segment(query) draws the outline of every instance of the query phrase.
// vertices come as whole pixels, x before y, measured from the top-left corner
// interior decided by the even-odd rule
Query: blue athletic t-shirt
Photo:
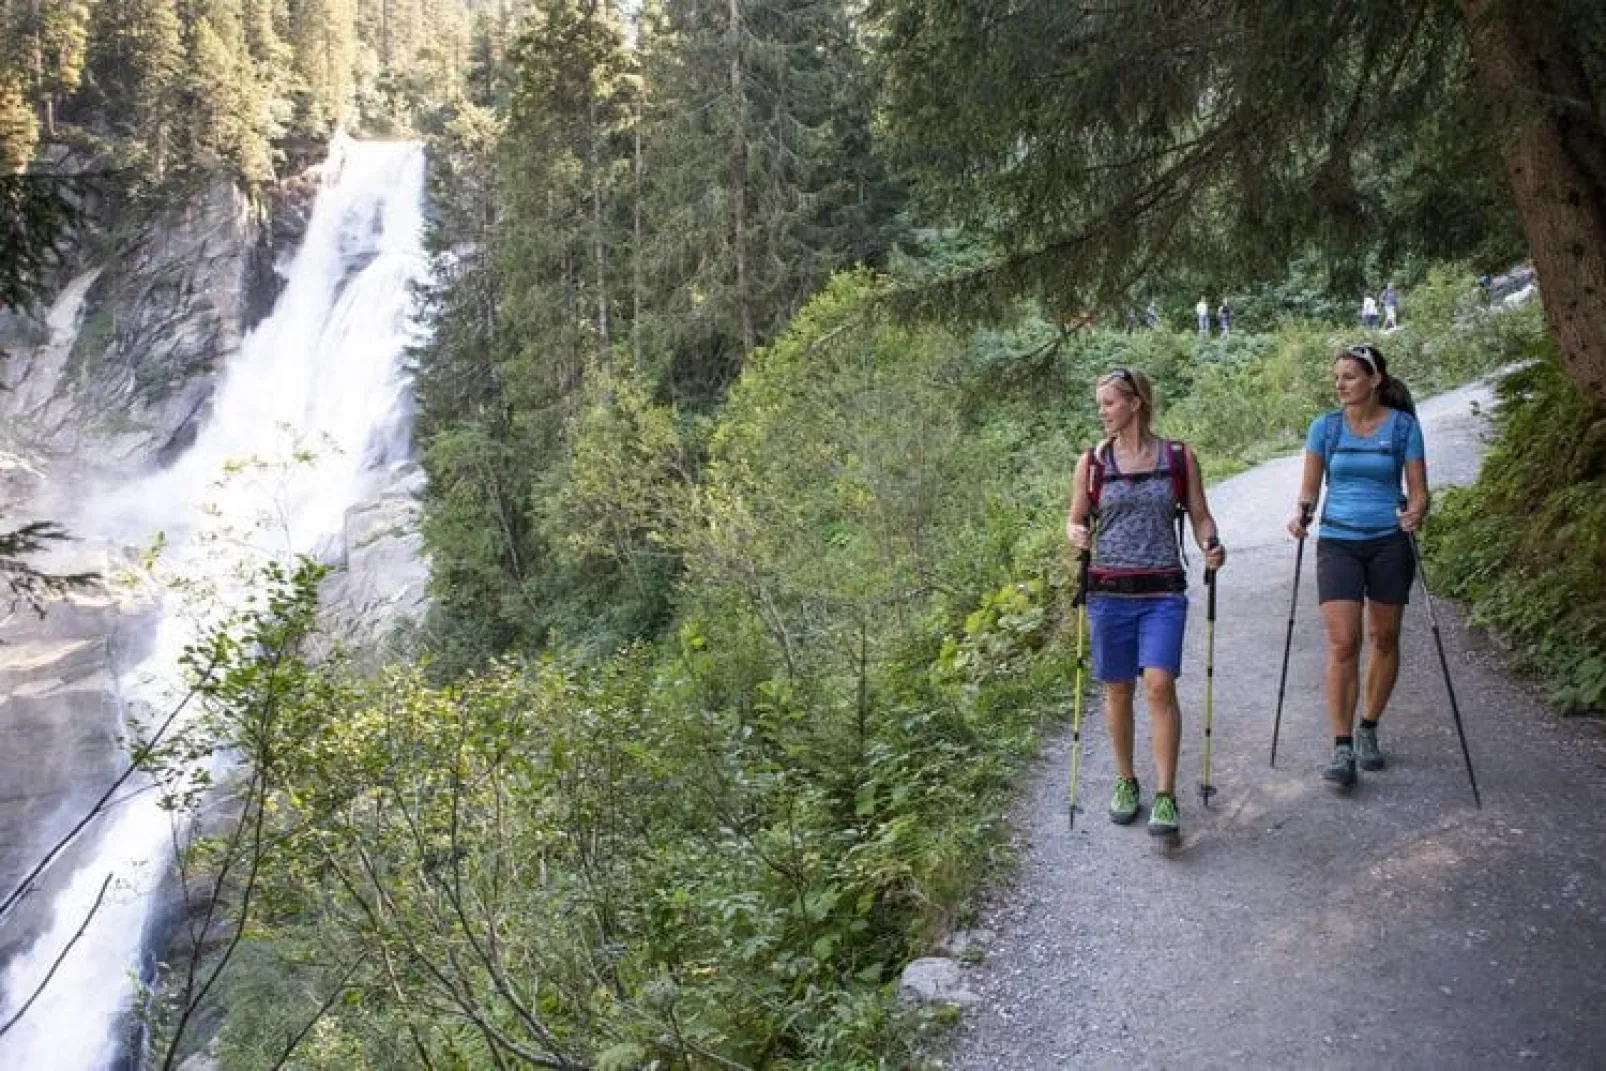
[[[1383,537],[1399,530],[1397,511],[1402,491],[1396,475],[1396,460],[1391,451],[1396,422],[1406,417],[1399,411],[1391,409],[1372,436],[1356,436],[1341,413],[1321,415],[1312,422],[1307,435],[1306,450],[1321,457],[1324,453],[1327,419],[1337,419],[1342,423],[1337,448],[1329,463],[1326,499],[1321,516],[1344,527],[1323,523],[1317,535],[1323,539],[1357,540]],[[1425,447],[1419,423],[1413,419],[1406,442],[1405,461],[1424,459]]]

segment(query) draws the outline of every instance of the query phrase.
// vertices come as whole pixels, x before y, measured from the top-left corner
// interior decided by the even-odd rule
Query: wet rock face
[[[37,861],[82,818],[89,804],[110,785],[126,765],[116,681],[119,665],[143,651],[146,617],[136,605],[100,592],[84,592],[52,605],[42,618],[22,609],[0,621],[0,737],[5,743],[0,765],[0,896],[8,896]],[[0,929],[0,963],[19,950],[44,921],[52,900],[95,835],[93,829],[47,872]]]
[[[81,452],[87,438],[99,439],[109,459],[132,462],[158,460],[182,441],[212,392],[214,371],[238,348],[242,336],[254,248],[260,234],[250,205],[231,183],[214,181],[170,215],[162,212],[141,229],[132,245],[98,276],[85,296],[76,335],[43,425],[53,444]]]
[[[282,181],[275,190],[268,207],[263,232],[253,248],[250,261],[244,327],[248,331],[267,317],[284,287],[289,262],[302,242],[322,175],[322,165],[312,164]]]
[[[336,568],[325,582],[321,592],[324,619],[330,635],[350,647],[382,658],[387,640],[398,626],[422,620],[425,611],[428,568],[419,527],[420,498],[426,480],[421,468],[409,462],[396,467],[387,482],[370,497],[347,510],[343,545],[337,552]]]
[[[282,267],[300,239],[318,182],[315,168],[286,180],[267,202],[259,205],[226,179],[216,178],[172,198],[171,204],[148,212],[136,223],[122,223],[130,231],[106,262],[67,282],[48,316],[10,311],[0,318],[0,347],[7,352],[0,406],[7,444],[36,456],[90,458],[116,472],[165,464],[189,445],[214,389],[217,372],[239,348],[243,336],[269,312],[283,284]]]

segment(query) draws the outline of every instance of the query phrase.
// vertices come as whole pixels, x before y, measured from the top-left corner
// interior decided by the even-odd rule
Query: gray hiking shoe
[[[1379,747],[1376,728],[1358,727],[1355,736],[1355,750],[1360,768],[1369,771],[1376,771],[1385,768],[1386,761]]]
[[[1156,793],[1151,806],[1148,824],[1148,833],[1153,836],[1172,836],[1178,834],[1179,824],[1178,808],[1173,795],[1166,793]]]
[[[1131,823],[1139,813],[1140,805],[1139,783],[1136,779],[1118,778],[1117,782],[1109,807],[1109,815],[1112,822],[1123,825]]]
[[[1321,773],[1323,780],[1345,787],[1354,785],[1357,779],[1357,765],[1354,749],[1349,745],[1337,745],[1331,760],[1321,768]]]

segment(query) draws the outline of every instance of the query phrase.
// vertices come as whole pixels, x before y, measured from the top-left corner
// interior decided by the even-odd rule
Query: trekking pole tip
[[[1216,787],[1212,784],[1202,782],[1199,786],[1199,793],[1203,806],[1209,808],[1211,797],[1215,795],[1217,791]]]

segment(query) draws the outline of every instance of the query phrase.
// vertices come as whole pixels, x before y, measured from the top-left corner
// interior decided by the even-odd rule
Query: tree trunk
[[[1511,0],[1463,0],[1479,84],[1493,98],[1495,118],[1506,130],[1503,152],[1509,182],[1530,246],[1548,328],[1556,339],[1565,372],[1598,403],[1606,406],[1606,132],[1564,11],[1552,2],[1515,3]]]
[[[742,340],[743,358],[756,347],[750,301],[746,227],[747,158],[746,99],[743,81],[741,0],[729,0],[730,82],[735,111],[732,152],[733,239],[738,310]]]
[[[635,371],[639,376],[644,372],[642,328],[644,247],[643,238],[643,187],[642,108],[639,98],[636,103],[634,126],[633,238],[632,261],[633,283],[631,336]]]
[[[389,71],[394,64],[391,34],[390,0],[381,0],[380,18],[381,22],[381,44],[380,53],[382,70]]]
[[[599,363],[603,367],[610,366],[611,346],[609,311],[607,257],[603,189],[604,179],[601,146],[602,136],[596,100],[592,99],[588,104],[589,143],[588,147],[592,190],[592,232],[594,264],[596,276],[596,325]]]

